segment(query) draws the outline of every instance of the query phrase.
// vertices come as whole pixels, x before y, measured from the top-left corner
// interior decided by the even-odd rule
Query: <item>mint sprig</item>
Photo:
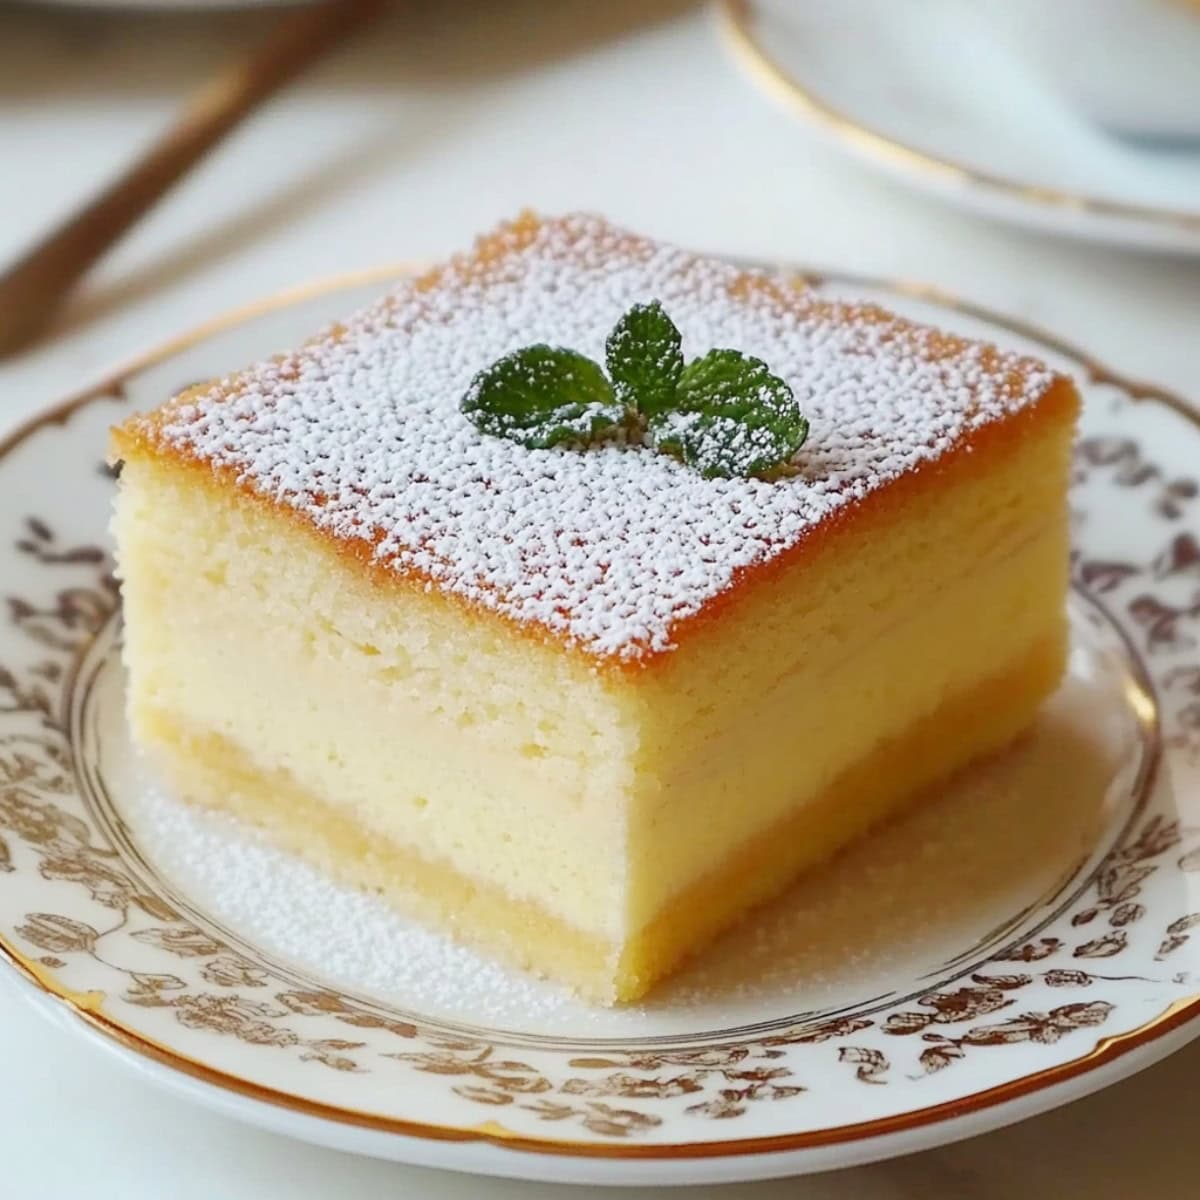
[[[761,360],[730,349],[716,349],[684,366],[680,333],[658,301],[633,306],[616,325],[606,342],[607,377],[598,363],[575,351],[538,344],[508,354],[475,376],[459,407],[482,432],[510,439],[532,449],[569,443],[584,447],[623,431],[630,442],[642,442],[681,459],[706,477],[743,477],[776,475],[789,464],[806,439],[809,428],[790,387]]]

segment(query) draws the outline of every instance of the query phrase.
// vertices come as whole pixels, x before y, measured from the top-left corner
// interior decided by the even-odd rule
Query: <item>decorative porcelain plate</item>
[[[814,1171],[914,1151],[1034,1115],[1141,1069],[1200,1033],[1200,421],[1180,400],[1119,379],[1065,345],[921,290],[826,278],[808,282],[831,293],[866,291],[903,310],[1043,355],[1079,379],[1087,400],[1076,461],[1071,660],[1067,678],[1034,727],[1011,751],[973,769],[737,929],[641,1006],[612,1011],[589,1008],[548,984],[515,975],[410,924],[372,898],[343,892],[228,821],[193,811],[157,788],[128,742],[122,710],[121,617],[105,529],[113,481],[103,462],[107,427],[128,411],[294,343],[380,290],[383,274],[296,294],[207,326],[21,429],[0,448],[0,952],[43,1010],[160,1083],[239,1118],[292,1136],[371,1155],[489,1174],[614,1184],[736,1180]]]
[[[718,11],[725,43],[754,80],[841,149],[915,187],[971,210],[1054,233],[1189,255],[1200,254],[1200,146],[1159,146],[1116,139],[1073,112],[1036,70],[1027,67],[1011,36],[1017,14],[1005,14],[1005,0],[990,5],[959,0],[930,0],[918,7],[880,0],[719,0]]]

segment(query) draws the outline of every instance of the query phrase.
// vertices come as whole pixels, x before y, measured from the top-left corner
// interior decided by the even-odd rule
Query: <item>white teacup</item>
[[[1043,78],[1079,112],[1108,129],[1124,135],[1160,139],[1200,139],[1200,0],[988,0],[994,15],[1012,42]]]

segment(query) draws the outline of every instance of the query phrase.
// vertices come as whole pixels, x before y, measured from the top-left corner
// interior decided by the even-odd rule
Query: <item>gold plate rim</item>
[[[1200,235],[1200,210],[1178,209],[1110,200],[1060,188],[1033,185],[982,170],[960,160],[943,157],[898,140],[864,124],[824,100],[795,77],[763,45],[752,27],[756,0],[715,0],[718,28],[733,57],[756,84],[804,118],[825,130],[828,134],[874,160],[930,176],[961,189],[974,187],[997,196],[1060,211],[1082,212],[1109,219],[1143,222]]]
[[[534,1137],[518,1134],[493,1121],[471,1126],[443,1126],[369,1113],[308,1099],[239,1078],[162,1045],[99,1010],[94,994],[68,990],[0,933],[0,962],[6,962],[24,981],[91,1030],[120,1047],[216,1089],[311,1118],[382,1133],[437,1142],[474,1142],[527,1153],[582,1158],[662,1161],[776,1154],[859,1142],[917,1130],[983,1111],[1085,1075],[1169,1034],[1200,1017],[1200,993],[1176,1001],[1138,1028],[1099,1039],[1089,1051],[1071,1060],[952,1100],[885,1117],[818,1130],[740,1139],[636,1145]],[[129,379],[218,333],[264,315],[319,296],[404,277],[421,269],[418,263],[404,262],[314,281],[231,310],[128,360],[99,384],[75,394],[24,421],[0,441],[0,462],[41,429],[66,423],[73,413],[92,402],[117,396]],[[1121,375],[1069,342],[1032,323],[993,312],[935,286],[915,281],[881,279],[862,274],[818,272],[778,263],[777,268],[811,284],[842,283],[918,299],[1033,340],[1079,364],[1090,382],[1114,385],[1136,400],[1164,404],[1200,428],[1200,411],[1176,392]]]

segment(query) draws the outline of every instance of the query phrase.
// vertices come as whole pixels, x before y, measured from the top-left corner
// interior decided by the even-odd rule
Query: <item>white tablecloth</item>
[[[842,161],[754,91],[725,57],[707,15],[683,0],[458,0],[447,4],[409,5],[264,111],[162,205],[96,272],[66,311],[49,342],[0,367],[0,435],[35,410],[87,384],[111,366],[216,313],[293,284],[389,261],[439,256],[525,204],[550,212],[583,207],[690,246],[933,282],[1071,338],[1118,368],[1200,397],[1196,366],[1200,266],[1022,234],[935,206]],[[493,1199],[583,1194],[355,1160],[243,1128],[157,1092],[41,1018],[6,988],[0,991],[0,1196],[139,1200],[409,1196]],[[121,164],[167,120],[182,93],[275,17],[263,14],[123,16],[5,5],[0,11],[0,262],[15,254]],[[1200,1184],[1195,1115],[1200,1044],[1106,1093],[1009,1130],[909,1159],[805,1181],[697,1191],[707,1196],[850,1198],[1052,1196],[1057,1198],[1194,1197]]]

